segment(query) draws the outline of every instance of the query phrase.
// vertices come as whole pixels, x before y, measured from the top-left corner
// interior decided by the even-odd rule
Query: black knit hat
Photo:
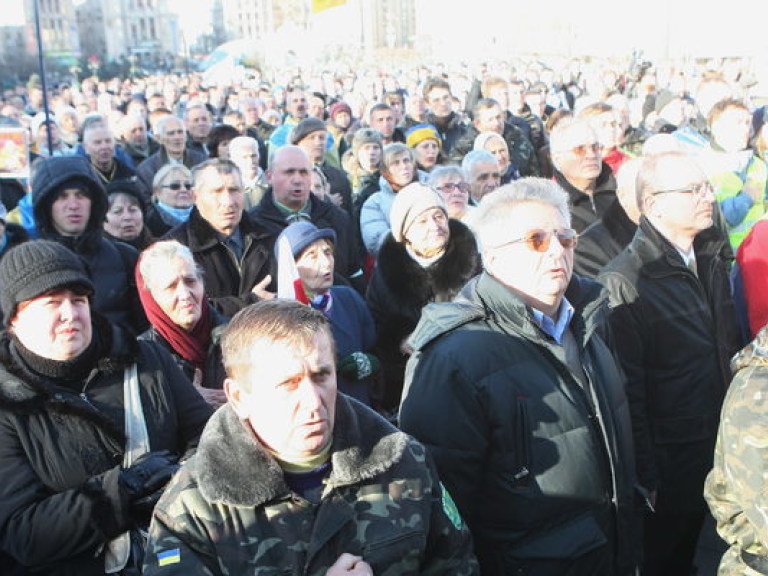
[[[0,307],[3,313],[4,322],[7,327],[15,315],[18,304],[35,298],[54,289],[69,286],[77,286],[90,293],[94,293],[94,288],[79,257],[64,246],[56,242],[44,240],[37,240],[23,243],[9,250],[0,262]]]

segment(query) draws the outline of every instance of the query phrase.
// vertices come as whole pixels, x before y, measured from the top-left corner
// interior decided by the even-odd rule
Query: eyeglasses
[[[497,248],[511,244],[520,243],[525,243],[529,249],[535,252],[544,253],[549,250],[552,237],[556,236],[561,246],[565,249],[571,249],[575,247],[578,236],[575,230],[571,229],[545,230],[537,229],[528,232],[522,236],[496,246]]]
[[[679,188],[655,191],[652,195],[657,195],[675,193],[692,194],[694,197],[699,198],[703,197],[709,194],[714,194],[714,187],[707,181],[696,184]]]
[[[179,191],[183,187],[187,190],[192,190],[192,184],[188,182],[181,182],[177,181],[161,186],[164,188],[168,188],[174,191]]]
[[[446,194],[459,191],[465,193],[469,191],[470,187],[468,184],[463,182],[459,183],[452,183],[448,182],[440,186],[437,186],[436,189],[441,192]]]

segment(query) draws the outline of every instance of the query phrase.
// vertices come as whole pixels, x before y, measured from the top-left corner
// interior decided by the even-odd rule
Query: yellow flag
[[[328,9],[346,4],[346,0],[312,0],[312,12],[315,13],[323,11]]]

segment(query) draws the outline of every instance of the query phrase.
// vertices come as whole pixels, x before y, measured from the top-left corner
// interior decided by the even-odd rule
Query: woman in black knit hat
[[[24,243],[10,250],[0,262],[0,301],[6,330],[0,333],[0,563],[3,573],[32,573],[88,576],[109,573],[133,573],[140,559],[137,530],[146,527],[153,506],[180,461],[195,446],[211,410],[174,363],[167,352],[152,344],[140,342],[90,310],[94,287],[79,257],[59,243],[42,240]]]

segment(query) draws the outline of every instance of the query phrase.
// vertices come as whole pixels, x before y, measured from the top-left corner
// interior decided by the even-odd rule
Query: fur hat
[[[447,209],[444,201],[438,192],[430,187],[415,181],[405,187],[397,193],[391,207],[390,216],[391,233],[397,242],[403,242],[406,232],[415,219],[426,210],[433,208],[440,208],[447,214]]]
[[[290,134],[290,143],[294,145],[298,144],[302,140],[310,134],[319,131],[327,131],[327,127],[323,121],[317,118],[310,117],[303,120],[293,128]]]
[[[67,286],[79,286],[91,295],[94,291],[94,287],[86,272],[82,261],[76,254],[57,242],[45,240],[36,240],[23,243],[9,250],[0,262],[0,307],[3,313],[5,326],[8,326],[15,315],[18,304],[35,298],[51,290]]]
[[[442,138],[436,128],[430,124],[417,124],[408,130],[406,134],[406,145],[410,148],[414,148],[423,141],[430,139],[436,140],[439,148],[442,148]]]

